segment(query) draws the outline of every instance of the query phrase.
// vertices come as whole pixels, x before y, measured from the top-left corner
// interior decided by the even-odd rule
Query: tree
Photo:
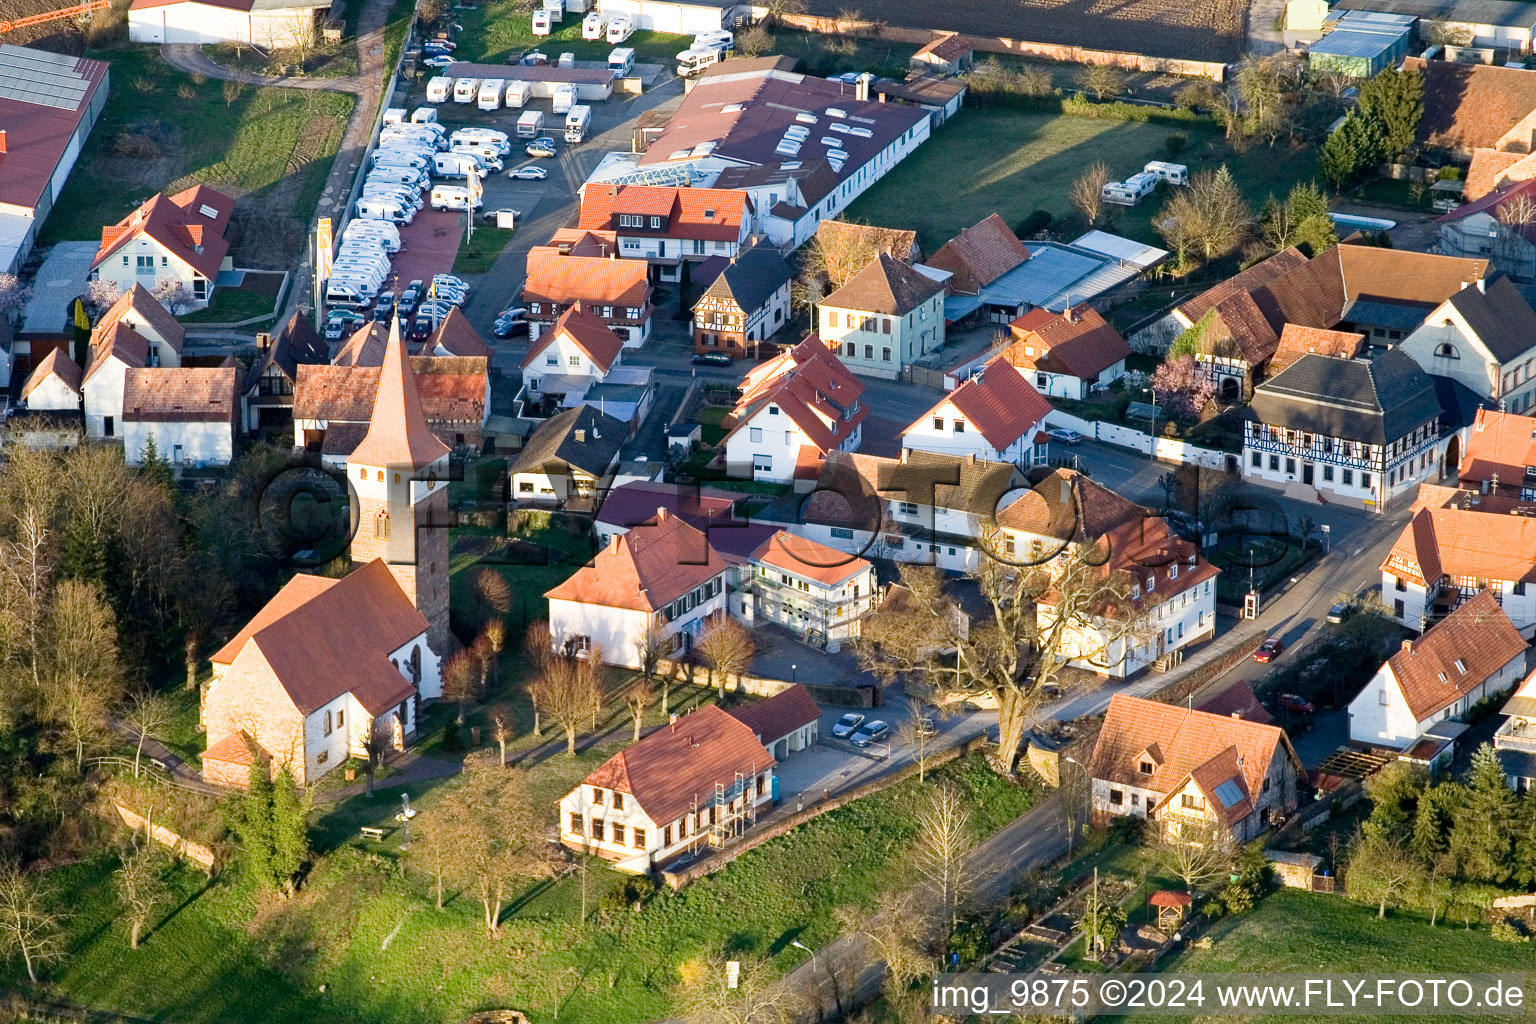
[[[442,663],[441,672],[444,698],[454,701],[456,705],[456,723],[462,726],[465,722],[467,705],[478,688],[477,678],[481,671],[480,661],[470,649],[461,649]]]
[[[65,949],[61,934],[63,915],[49,908],[49,893],[40,877],[23,869],[16,860],[0,861],[0,951],[8,957],[21,955],[32,984],[39,984],[39,969],[64,957]]]
[[[1364,827],[1366,835],[1401,836],[1407,834],[1415,819],[1416,809],[1428,781],[1426,772],[1420,767],[1405,761],[1393,761],[1365,781],[1366,792],[1372,803],[1372,812]]]
[[[840,288],[883,253],[894,256],[905,245],[906,233],[899,230],[861,224],[839,225],[819,230],[805,247],[804,277],[817,280],[826,288],[816,296],[817,302],[827,291]]]
[[[882,899],[879,912],[871,917],[857,907],[845,905],[836,909],[835,916],[842,934],[862,934],[871,941],[887,971],[887,993],[904,990],[932,970],[932,958],[927,949],[943,924],[922,904],[914,890],[907,888],[889,894]]]
[[[482,618],[488,621],[504,617],[509,613],[511,606],[511,588],[505,576],[493,569],[485,568],[477,573],[474,580],[475,591]]]
[[[1080,924],[1085,936],[1085,943],[1089,949],[1089,955],[1096,959],[1099,953],[1114,946],[1127,923],[1127,913],[1115,902],[1105,902],[1093,895],[1087,904]]]
[[[1084,826],[1090,819],[1092,808],[1092,785],[1086,769],[1075,761],[1068,762],[1063,759],[1059,767],[1059,787],[1057,797],[1057,812],[1066,835],[1069,857]]]
[[[641,666],[642,676],[648,681],[656,679],[660,661],[670,652],[674,641],[666,633],[663,627],[652,618],[647,618],[645,624],[641,626],[636,637],[636,647]],[[663,716],[670,713],[669,701],[671,677],[670,671],[660,679],[660,709]]]
[[[392,742],[392,729],[388,728],[386,718],[358,716],[355,722],[354,749],[359,747],[363,750],[366,799],[372,799],[374,792],[374,785],[377,768],[382,764]]]
[[[32,291],[30,287],[23,284],[16,275],[8,273],[0,273],[0,319],[14,320],[30,299]]]
[[[1536,223],[1536,200],[1526,193],[1517,193],[1500,202],[1495,206],[1496,228],[1496,243],[1499,254],[1505,262],[1512,265],[1529,263],[1529,246],[1528,237],[1532,223]],[[1528,267],[1521,267],[1518,273],[1523,277],[1528,271]]]
[[[221,94],[226,106],[232,106],[235,102],[239,101],[246,91],[245,83],[232,79],[226,79],[221,84]],[[163,301],[169,307],[169,303]]]
[[[90,318],[94,320],[109,309],[120,298],[121,290],[116,282],[99,279],[88,282],[85,293],[81,297],[89,312]]]
[[[1158,214],[1153,225],[1185,263],[1191,255],[1197,254],[1206,259],[1223,256],[1237,249],[1247,237],[1253,218],[1227,167],[1223,165],[1219,170],[1194,174],[1189,186],[1172,197]]]
[[[531,677],[536,680],[540,677],[550,661],[555,655],[551,631],[547,620],[534,620],[527,625],[522,642],[522,652]],[[533,701],[534,720],[533,731],[535,736],[541,736],[541,710],[536,701]]]
[[[1154,372],[1153,383],[1154,393],[1162,400],[1162,404],[1169,414],[1183,421],[1196,420],[1215,396],[1215,385],[1210,375],[1192,355],[1179,355],[1160,364]]]
[[[685,963],[682,968],[682,1017],[686,1024],[791,1024],[797,1016],[799,998],[791,986],[780,984],[764,960],[751,954],[733,952],[729,954],[714,954]],[[727,962],[738,963],[734,988],[729,983]]]
[[[568,755],[575,756],[577,734],[595,714],[600,704],[601,684],[599,668],[600,653],[595,648],[584,658],[561,654],[550,658],[529,688],[535,708],[556,721],[565,730]]]
[[[1247,135],[1263,139],[1271,144],[1290,127],[1292,98],[1300,82],[1302,65],[1291,53],[1282,52],[1268,56],[1246,55],[1240,60],[1235,78],[1235,89],[1242,113],[1242,129]]]
[[[1182,882],[1191,894],[1201,891],[1214,882],[1225,879],[1229,872],[1236,853],[1228,830],[1217,825],[1187,821],[1165,821],[1160,823],[1161,834],[1157,847],[1158,858],[1167,871]]]
[[[194,301],[192,294],[181,281],[170,278],[158,280],[152,291],[152,296],[170,311],[173,316],[181,316]],[[226,92],[226,102],[233,102],[228,97]]]
[[[1423,877],[1424,871],[1396,836],[1362,834],[1353,845],[1346,875],[1346,890],[1349,897],[1360,902],[1377,904],[1379,918],[1384,918],[1388,907],[1400,905]]]
[[[1089,165],[1085,170],[1073,183],[1069,191],[1069,197],[1074,206],[1083,214],[1090,227],[1096,223],[1102,210],[1102,190],[1112,177],[1107,164],[1099,160]]]
[[[423,23],[429,25],[435,24],[446,16],[448,9],[448,0],[417,0],[416,8],[418,15]]]
[[[77,767],[82,767],[85,747],[106,730],[108,710],[121,691],[121,676],[117,650],[117,632],[112,610],[103,600],[95,584],[68,579],[57,586],[49,613],[49,636],[44,698],[49,715],[59,725],[74,748]]]
[[[633,741],[640,741],[645,710],[653,698],[653,694],[648,681],[642,675],[626,692],[624,698],[625,704],[632,717],[633,723]]]
[[[1396,67],[1388,67],[1360,84],[1356,109],[1361,117],[1377,122],[1380,126],[1386,156],[1394,156],[1407,153],[1414,147],[1424,110],[1422,73],[1416,69],[1400,70]]]
[[[1083,91],[1092,94],[1097,101],[1102,102],[1107,99],[1113,99],[1124,93],[1126,86],[1124,74],[1115,66],[1104,64],[1089,64],[1080,69],[1076,75],[1076,80]]]
[[[413,831],[412,841],[408,854],[411,860],[432,878],[436,908],[440,913],[444,908],[444,887],[454,861],[462,852],[459,844],[458,823],[448,816],[446,807],[441,806],[420,814],[412,821]]]
[[[747,28],[736,36],[736,49],[742,56],[753,57],[767,53],[773,49],[776,43],[775,37],[760,25]]]
[[[124,918],[128,924],[130,950],[139,948],[141,938],[156,910],[169,901],[170,891],[163,881],[164,858],[147,835],[141,845],[136,834],[120,853],[120,865],[113,877],[114,889]]]
[[[145,741],[167,727],[173,719],[173,712],[169,703],[164,697],[146,690],[137,690],[131,696],[122,716],[132,729],[136,738],[134,765],[134,777],[139,777],[140,761]]]
[[[926,709],[919,707],[909,719],[900,725],[896,731],[897,741],[911,748],[913,761],[919,769],[919,782],[925,781],[927,769],[938,749],[938,736],[933,716],[940,709]],[[928,710],[932,713],[926,715],[921,713]]]
[[[1528,793],[1517,802],[1516,819],[1513,831],[1513,875],[1520,884],[1528,889],[1536,885],[1536,796]]]
[[[1409,844],[1410,851],[1424,864],[1435,865],[1445,858],[1449,851],[1449,839],[1457,812],[1465,802],[1466,792],[1463,786],[1456,782],[1446,781],[1426,789],[1418,796]]]
[[[273,880],[285,895],[292,895],[295,890],[298,876],[309,854],[307,823],[310,806],[310,796],[307,792],[301,793],[288,764],[284,763],[279,771],[272,790],[270,866]]]
[[[785,19],[790,16],[804,13],[806,9],[806,0],[767,0],[761,7],[762,13],[760,23],[764,28],[773,28],[783,24]]]
[[[1381,157],[1386,145],[1383,128],[1376,119],[1363,117],[1356,110],[1350,110],[1337,128],[1325,140],[1319,158],[1319,171],[1337,191],[1353,180],[1361,170],[1376,163]]]
[[[253,755],[246,792],[236,797],[228,813],[229,823],[242,852],[242,867],[252,883],[261,888],[274,889],[286,896],[294,894],[298,875],[309,855],[307,825],[311,796],[300,792],[289,766],[285,761],[274,774],[270,757],[262,749],[247,741]]]
[[[1316,255],[1337,244],[1337,236],[1331,219],[1328,215],[1329,206],[1327,198],[1313,182],[1295,183],[1285,201],[1278,201],[1272,196],[1267,200],[1260,217],[1260,232],[1266,248],[1275,253],[1292,246],[1303,249],[1308,255]]]
[[[1188,81],[1175,92],[1175,101],[1179,106],[1190,110],[1214,110],[1222,101],[1222,96],[1217,84],[1207,78],[1199,77]]]
[[[499,762],[502,767],[506,767],[506,744],[516,737],[516,723],[512,710],[504,705],[498,705],[490,709],[489,714],[492,725],[492,735],[498,744],[499,750]]]
[[[962,906],[969,894],[972,878],[965,861],[975,842],[969,826],[971,811],[963,794],[954,786],[942,785],[930,791],[924,804],[919,807],[915,817],[919,828],[916,866],[951,929],[957,926]]]
[[[497,617],[487,621],[483,627],[478,642],[483,642],[484,650],[489,652],[489,665],[486,675],[488,689],[499,679],[499,662],[506,645],[507,630],[504,619]]]
[[[1464,878],[1476,882],[1502,883],[1510,877],[1513,851],[1513,831],[1516,820],[1516,797],[1509,787],[1493,745],[1485,743],[1473,753],[1463,805],[1456,811],[1450,848]]]
[[[756,647],[749,633],[736,619],[723,615],[716,623],[707,628],[696,644],[696,648],[711,666],[719,699],[723,700],[728,677],[733,673],[739,676],[749,666]]]

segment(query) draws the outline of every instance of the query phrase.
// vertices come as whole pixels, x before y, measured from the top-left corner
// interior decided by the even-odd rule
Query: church
[[[420,701],[441,697],[441,661],[449,647],[449,449],[431,430],[423,411],[415,375],[397,322],[391,327],[366,435],[347,459],[346,474],[356,514],[350,546],[352,572],[339,579],[297,573],[212,659],[212,678],[203,697],[202,718],[208,744],[202,759],[205,781],[245,787],[253,760],[263,752],[276,765],[287,764],[299,785],[310,785],[351,758],[364,756],[367,740],[376,734],[394,749],[403,749],[416,735]]]

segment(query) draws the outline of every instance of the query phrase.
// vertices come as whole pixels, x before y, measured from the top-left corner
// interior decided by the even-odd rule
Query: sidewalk
[[[424,756],[407,750],[392,760],[389,765],[399,770],[393,775],[374,781],[374,793],[459,774],[462,769],[462,763]],[[343,787],[318,793],[315,798],[316,804],[332,804],[367,793],[367,780],[363,779]]]

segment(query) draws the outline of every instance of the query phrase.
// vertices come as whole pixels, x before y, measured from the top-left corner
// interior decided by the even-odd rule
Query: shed
[[[1309,65],[1314,73],[1336,72],[1360,78],[1371,77],[1388,67],[1397,65],[1409,52],[1416,19],[1410,16],[1366,11],[1348,11],[1329,19],[1334,27],[1308,50]]]
[[[1149,904],[1157,909],[1157,926],[1164,931],[1174,931],[1182,921],[1193,901],[1191,894],[1167,890],[1157,890],[1150,895]]]
[[[1285,886],[1311,890],[1313,878],[1322,862],[1322,858],[1314,854],[1273,850],[1266,850],[1265,854],[1278,880]]]

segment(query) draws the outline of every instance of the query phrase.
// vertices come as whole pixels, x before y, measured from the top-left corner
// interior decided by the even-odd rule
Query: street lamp
[[[1328,524],[1321,524],[1321,531],[1324,537],[1325,549],[1325,555],[1329,553],[1330,545],[1330,540],[1331,526]]]
[[[789,681],[793,683],[798,683],[800,680],[800,665],[791,665],[789,668]]]
[[[811,957],[811,967],[813,976],[816,968],[816,952],[812,949],[806,946],[797,940],[792,940],[791,945],[809,953]]]

